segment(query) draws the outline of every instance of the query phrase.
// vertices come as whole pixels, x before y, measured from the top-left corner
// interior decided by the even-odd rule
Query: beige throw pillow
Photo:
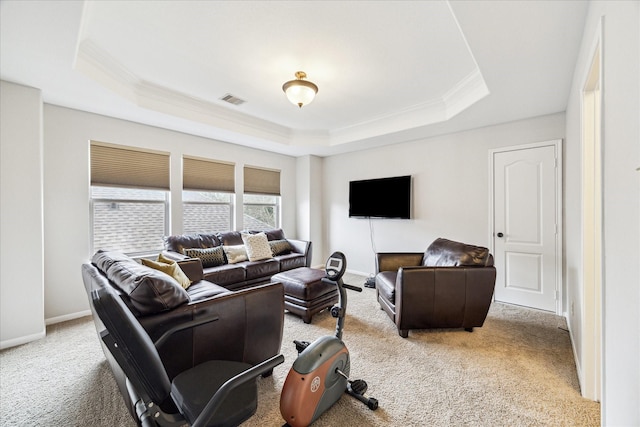
[[[256,261],[273,258],[273,255],[266,234],[262,232],[255,234],[249,234],[243,233],[242,237],[248,257],[250,261]]]
[[[142,259],[142,264],[149,267],[162,272],[172,277],[186,290],[191,284],[190,280],[175,261],[171,263],[162,262],[145,259]]]
[[[233,264],[247,260],[247,254],[244,245],[236,245],[232,246],[223,246],[224,251],[226,255],[227,260],[229,264]]]

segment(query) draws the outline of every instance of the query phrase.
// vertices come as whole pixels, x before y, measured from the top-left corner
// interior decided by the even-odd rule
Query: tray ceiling
[[[585,17],[586,3],[574,1],[541,2],[353,1],[242,1],[148,1],[34,2],[2,2],[2,79],[42,88],[45,102],[155,125],[203,136],[289,154],[330,154],[540,115],[564,111]],[[280,87],[300,69],[320,88],[315,100],[301,110],[289,103]],[[232,106],[220,98],[230,94],[247,102]]]

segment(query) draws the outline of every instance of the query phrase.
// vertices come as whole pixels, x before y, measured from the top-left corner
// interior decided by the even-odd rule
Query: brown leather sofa
[[[489,310],[495,285],[496,271],[493,265],[493,257],[486,248],[439,238],[434,241],[424,253],[377,253],[378,271],[375,278],[378,302],[396,325],[400,336],[406,338],[410,329],[446,328],[463,328],[469,331],[482,326]]]
[[[312,242],[286,238],[282,229],[263,231],[274,250],[272,258],[256,261],[243,261],[231,264],[226,256],[216,265],[203,265],[203,271],[204,279],[217,284],[231,290],[241,289],[250,286],[263,283],[268,283],[273,275],[283,271],[291,270],[300,267],[307,267],[311,266],[312,248]],[[179,235],[165,236],[163,254],[168,258],[180,261],[194,257],[186,254],[188,249],[209,249],[243,245],[242,233],[256,234],[260,231],[230,231],[222,233],[204,233],[188,235]]]
[[[191,327],[171,334],[157,349],[170,380],[180,373],[208,360],[227,360],[243,362],[254,365],[280,353],[284,321],[284,291],[281,283],[261,285],[238,291],[232,291],[204,280],[201,265],[197,260],[190,259],[179,263],[183,271],[193,283],[186,290],[168,275],[141,264],[127,256],[117,252],[99,251],[93,257],[91,263],[82,264],[82,275],[99,336],[105,329],[93,307],[92,292],[101,289],[117,294],[123,301],[154,342],[169,332],[178,324],[183,325],[208,316],[218,317],[216,321]],[[130,411],[135,419],[135,409],[131,403],[135,398],[128,389],[125,374],[103,343],[103,350]],[[166,400],[160,404],[163,410],[173,414],[178,410],[168,395]]]

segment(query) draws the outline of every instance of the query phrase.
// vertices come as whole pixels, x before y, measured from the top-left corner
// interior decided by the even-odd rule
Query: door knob
[[[501,238],[505,235],[501,232],[498,232],[497,235],[497,237]]]

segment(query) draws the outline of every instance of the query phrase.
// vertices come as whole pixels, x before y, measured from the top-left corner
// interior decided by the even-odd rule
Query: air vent
[[[235,96],[231,94],[227,94],[221,98],[220,99],[231,104],[236,105],[240,105],[246,102],[246,101]]]

